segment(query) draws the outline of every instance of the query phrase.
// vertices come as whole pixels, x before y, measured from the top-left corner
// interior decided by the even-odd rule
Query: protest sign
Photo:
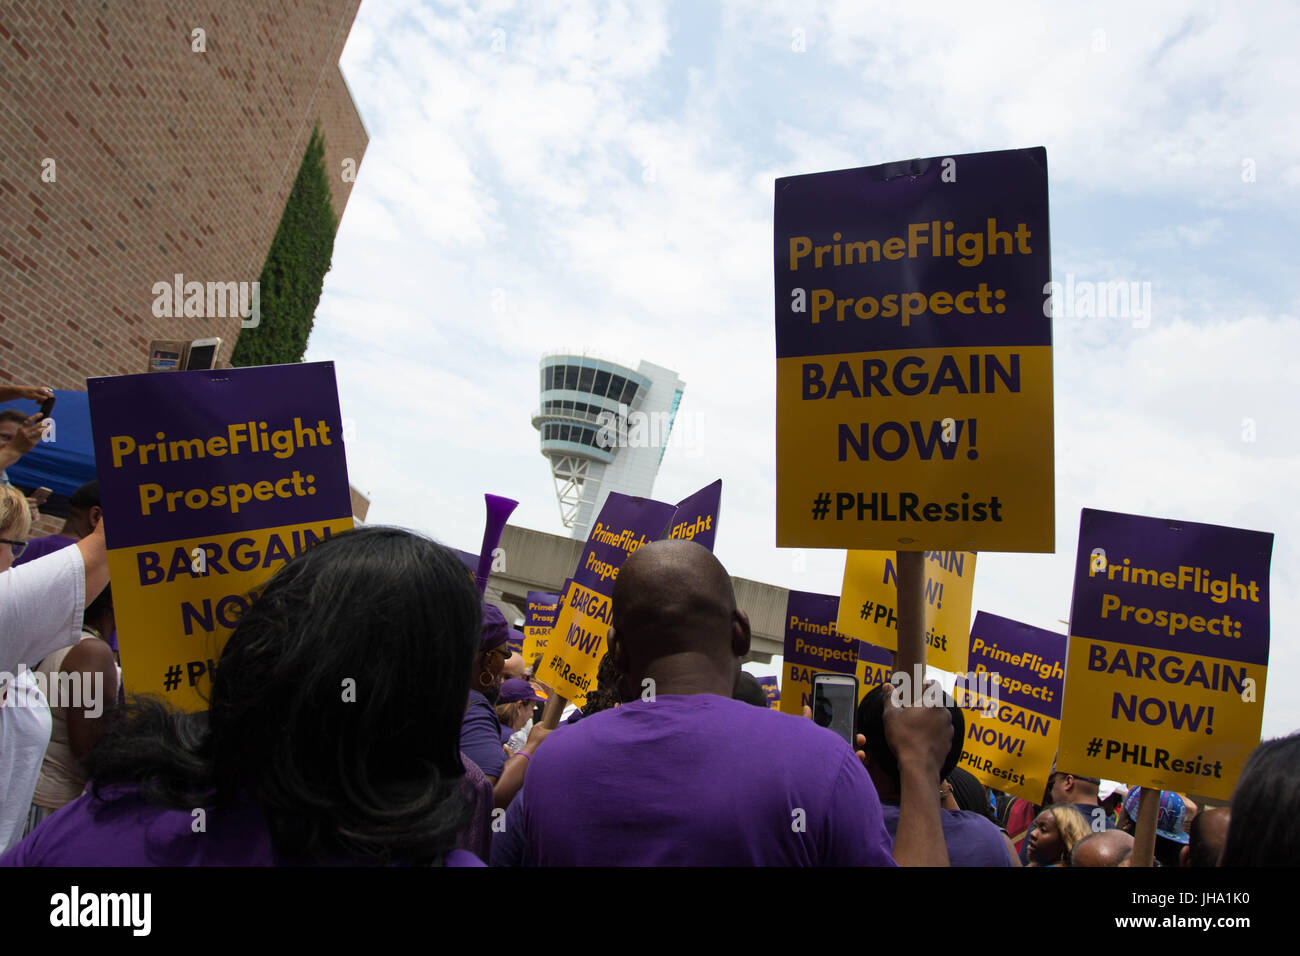
[[[965,668],[976,557],[972,552],[930,551],[924,553],[925,579],[924,631],[928,664],[954,673]],[[893,651],[898,651],[897,588],[895,552],[873,551],[848,551],[836,630],[873,645]]]
[[[790,590],[787,602],[780,705],[781,712],[800,715],[804,706],[812,707],[812,674],[819,672],[855,674],[857,666],[857,643],[854,638],[837,632],[835,626],[839,600],[837,596]]]
[[[1269,650],[1269,577],[1273,535],[1269,533],[1084,509],[1081,516],[1058,766],[1064,770],[1159,789],[1196,793],[1227,800],[1249,754],[1259,743]]]
[[[763,688],[769,709],[779,709],[780,693],[777,676],[765,676],[757,678],[759,685]]]
[[[124,679],[132,694],[156,694],[180,710],[206,710],[213,671],[229,633],[251,600],[251,592],[293,557],[320,541],[354,527],[333,362],[250,368],[93,378],[87,383]]]
[[[524,628],[525,641],[522,653],[524,658],[525,668],[531,665],[538,655],[544,653],[553,627],[557,619],[559,597],[559,593],[529,590],[526,595],[526,614]]]
[[[594,682],[599,662],[604,653],[607,634],[612,623],[611,600],[614,580],[627,557],[641,546],[659,538],[676,509],[672,505],[646,498],[636,498],[612,492],[608,497],[590,533],[573,577],[561,597],[557,619],[537,678],[565,698],[581,705]]]
[[[871,689],[881,684],[889,682],[894,666],[894,651],[859,640],[856,645],[858,658],[856,670],[859,686],[858,693],[859,703]]]
[[[1043,302],[1051,281],[1045,149],[1035,148],[943,157],[777,179],[774,216],[777,377],[777,545],[783,547],[1053,551],[1054,545],[1052,371],[1050,305]]]
[[[1065,636],[980,611],[970,632],[967,671],[958,677],[952,695],[966,716],[961,765],[986,785],[1037,803],[1041,801],[1059,742],[1067,641]]]
[[[722,480],[718,479],[678,503],[664,535],[668,538],[692,540],[713,552],[720,507]]]

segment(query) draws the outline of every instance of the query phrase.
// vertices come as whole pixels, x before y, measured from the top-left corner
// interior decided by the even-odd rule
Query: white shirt
[[[85,571],[80,549],[72,545],[0,574],[0,809],[0,853],[19,842],[51,732],[52,720],[48,704],[28,668],[54,651],[79,641],[85,601]]]

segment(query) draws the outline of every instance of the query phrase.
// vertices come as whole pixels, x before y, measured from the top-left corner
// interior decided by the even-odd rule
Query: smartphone
[[[217,353],[220,348],[222,339],[218,338],[194,340],[190,345],[185,368],[189,370],[209,370],[215,367]]]
[[[850,748],[854,748],[856,732],[855,724],[857,701],[857,677],[850,675],[823,673],[812,674],[813,689],[812,708],[814,722],[833,731],[844,739]]]
[[[30,496],[34,500],[40,505],[43,505],[48,499],[52,493],[52,489],[42,486],[34,490]]]
[[[56,397],[53,395],[43,401],[40,407],[40,417],[37,421],[49,418],[56,401]]]

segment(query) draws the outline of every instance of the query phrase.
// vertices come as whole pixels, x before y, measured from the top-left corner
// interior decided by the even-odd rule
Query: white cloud
[[[358,484],[374,492],[372,519],[420,527],[461,548],[477,547],[484,490],[520,498],[517,523],[560,533],[548,469],[528,420],[538,401],[537,362],[543,350],[588,347],[635,365],[641,357],[676,370],[688,383],[681,407],[709,438],[704,452],[670,444],[655,491],[673,501],[721,475],[725,484],[718,554],[732,573],[802,590],[839,592],[844,552],[776,550],[771,212],[775,177],[919,156],[1043,144],[1049,149],[1055,279],[1152,282],[1151,323],[1063,316],[1055,322],[1057,555],[981,555],[976,606],[1052,630],[1067,613],[1080,507],[1108,508],[1275,531],[1274,621],[1296,616],[1299,518],[1288,502],[1300,465],[1289,431],[1300,366],[1294,358],[1300,308],[1291,260],[1300,172],[1287,116],[1300,92],[1300,74],[1292,68],[1300,12],[1249,3],[1186,14],[1178,4],[1014,5],[996,18],[977,5],[728,3],[720,14],[686,5],[363,4],[342,62],[372,139],[341,228],[308,358],[336,360],[345,413],[360,423],[348,456]],[[1300,727],[1300,652],[1290,650],[1283,625],[1276,630],[1265,733]],[[1242,158],[1256,160],[1256,182],[1242,182]],[[805,30],[806,53],[791,49],[794,29]],[[1255,421],[1256,441],[1241,440],[1246,418]]]

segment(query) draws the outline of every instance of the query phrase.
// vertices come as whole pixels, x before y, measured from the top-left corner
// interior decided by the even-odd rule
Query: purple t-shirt
[[[999,828],[988,819],[973,811],[954,811],[940,808],[941,823],[951,867],[1008,867],[1012,865],[1011,850]],[[892,837],[896,837],[900,811],[898,804],[886,802],[882,806],[886,828]]]
[[[482,693],[471,689],[469,696],[469,703],[462,722],[460,742],[460,750],[478,765],[486,776],[500,778],[504,767],[505,757],[500,736],[500,723],[495,710]]]
[[[160,807],[143,801],[130,786],[113,788],[111,801],[100,801],[87,793],[45,819],[28,837],[0,857],[0,866],[263,866],[294,865],[274,850],[262,810],[251,804],[205,811],[201,830],[195,832],[199,820],[192,811]],[[445,859],[446,866],[484,866],[471,852],[458,849],[450,851]],[[347,865],[350,861],[341,858],[336,865]]]
[[[549,737],[534,755],[518,803],[527,865],[591,865],[894,865],[891,840],[885,829],[878,797],[865,768],[840,737],[810,721],[708,693],[688,696],[663,695],[594,714]]]
[[[59,534],[53,534],[29,540],[21,556],[14,559],[13,566],[20,566],[45,555],[75,544],[79,539]]]

